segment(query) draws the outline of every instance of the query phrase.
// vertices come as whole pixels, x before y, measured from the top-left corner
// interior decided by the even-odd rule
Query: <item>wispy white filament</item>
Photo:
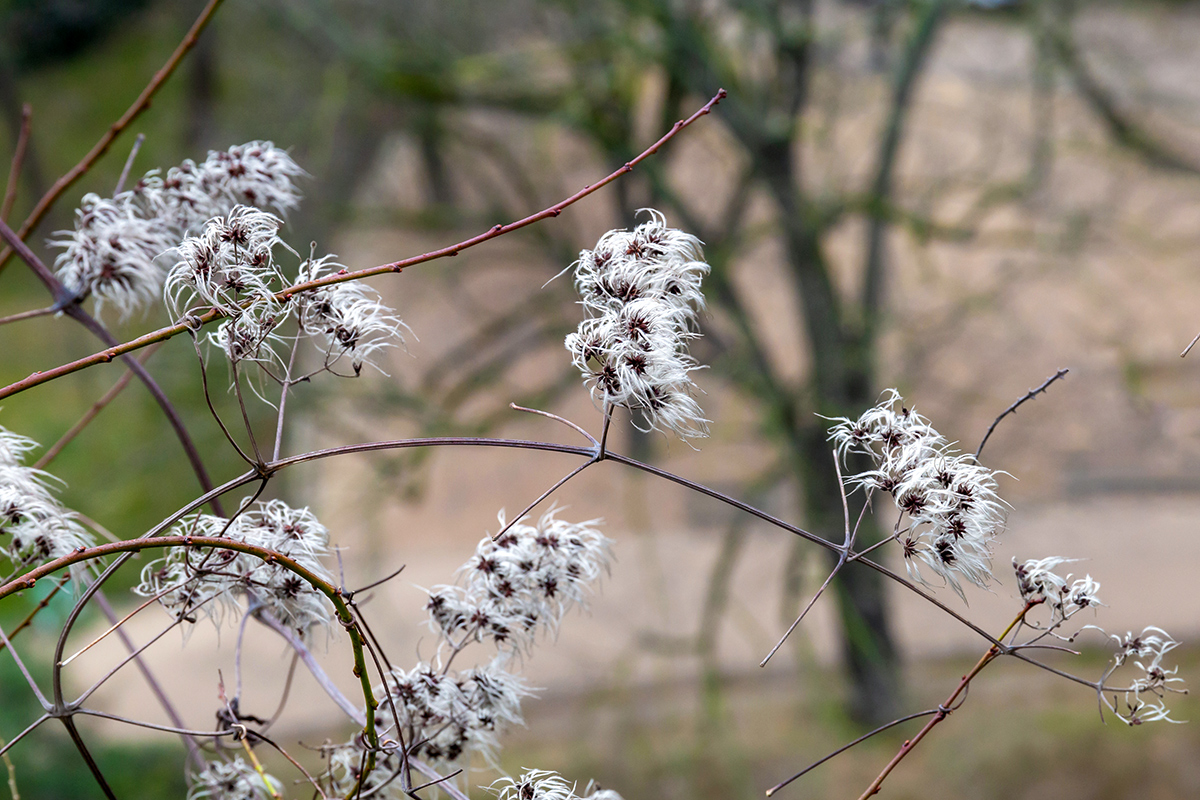
[[[683,439],[707,436],[707,422],[693,396],[696,388],[689,374],[699,367],[686,350],[688,340],[699,335],[693,331],[698,312],[705,306],[700,284],[710,267],[704,262],[699,239],[667,226],[661,213],[650,210],[651,220],[631,230],[613,230],[601,237],[594,250],[584,250],[575,265],[575,283],[587,316],[564,343],[596,398],[607,406],[623,407],[642,412],[651,428],[673,431]]]
[[[328,599],[299,576],[275,562],[269,562],[253,555],[219,548],[175,547],[143,569],[140,584],[133,590],[142,596],[154,597],[175,616],[193,621],[199,615],[207,616],[219,623],[226,613],[241,614],[241,600],[248,599],[269,609],[281,622],[304,634],[318,627],[328,630],[334,615]],[[226,518],[204,514],[194,515],[178,522],[171,530],[171,535],[221,537],[265,548],[292,559],[330,584],[335,581],[321,560],[329,554],[328,531],[307,508],[295,509],[278,500],[255,503],[231,523]]]
[[[900,394],[893,389],[886,391],[880,403],[855,420],[837,418],[829,436],[840,458],[851,452],[870,456],[877,468],[846,477],[846,485],[887,492],[908,520],[899,530],[907,571],[913,579],[927,585],[918,564],[924,564],[963,597],[960,577],[985,589],[991,580],[991,549],[994,538],[1005,526],[1005,504],[996,493],[996,473],[979,465],[971,455],[960,454],[917,411],[904,407]]]
[[[54,478],[49,474],[23,464],[24,456],[38,445],[34,442],[0,427],[0,555],[17,567],[35,564],[63,556],[78,548],[93,545],[92,537],[77,521],[74,514],[66,509],[49,489]]]
[[[92,194],[85,196],[76,214],[74,231],[63,231],[50,244],[63,250],[56,259],[57,277],[80,297],[95,295],[98,309],[110,304],[123,317],[146,306],[159,295],[168,269],[179,260],[173,250],[190,234],[197,234],[211,218],[225,216],[239,205],[275,210],[280,215],[296,207],[301,199],[294,181],[304,174],[288,154],[269,142],[252,142],[211,153],[200,165],[189,160],[169,170],[165,178],[151,171],[132,188],[108,199]]]

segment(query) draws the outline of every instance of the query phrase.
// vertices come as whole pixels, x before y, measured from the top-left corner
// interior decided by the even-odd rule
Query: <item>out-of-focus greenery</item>
[[[0,797],[9,798],[9,780],[13,781],[21,797],[30,800],[48,800],[99,797],[99,792],[93,779],[80,760],[77,751],[59,725],[50,722],[12,749],[7,755],[12,767],[11,774],[6,763],[0,763]],[[114,742],[93,736],[87,739],[92,753],[118,797],[177,800],[186,794],[186,782],[181,766],[184,762],[184,749],[171,737],[165,736],[151,744],[140,741]],[[42,712],[13,662],[5,655],[0,661],[0,730],[6,736],[14,736]],[[90,721],[83,717],[80,727],[86,738]],[[11,630],[9,619],[2,621]]]

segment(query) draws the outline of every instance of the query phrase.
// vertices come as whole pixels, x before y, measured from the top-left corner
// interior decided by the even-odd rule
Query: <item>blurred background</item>
[[[288,450],[401,436],[496,435],[580,443],[566,427],[509,409],[509,402],[555,411],[598,433],[600,416],[560,345],[580,315],[566,267],[606,229],[635,225],[646,206],[703,239],[712,269],[696,379],[713,434],[696,449],[616,419],[613,448],[713,486],[820,533],[841,538],[842,510],[822,416],[856,416],[894,386],[949,439],[972,452],[998,413],[1064,366],[1071,373],[998,427],[983,456],[1013,508],[995,554],[996,586],[941,600],[997,633],[1019,608],[1008,562],[1055,555],[1084,558],[1072,568],[1100,580],[1106,607],[1078,618],[1118,634],[1156,624],[1186,642],[1200,633],[1200,365],[1178,355],[1200,328],[1200,47],[1200,2],[1072,2],[535,0],[414,2],[227,0],[183,66],[103,161],[65,196],[29,240],[35,250],[70,221],[84,191],[110,194],[137,132],[146,134],[133,175],[253,139],[273,139],[311,175],[283,236],[299,251],[335,252],[352,270],[415,255],[547,207],[622,165],[724,86],[730,97],[643,166],[554,219],[463,253],[372,282],[416,334],[384,367],[353,382],[318,382],[297,394]],[[824,578],[825,554],[676,486],[603,463],[557,493],[563,517],[604,519],[617,562],[590,606],[525,660],[524,673],[540,690],[499,757],[507,771],[540,766],[638,798],[751,798],[877,723],[938,704],[985,648],[976,636],[916,597],[849,570],[766,669],[756,666]],[[448,582],[502,509],[513,515],[577,463],[567,457],[448,448],[323,461],[283,475],[270,491],[313,510],[333,532],[349,587],[407,569],[373,593],[365,608],[398,664],[430,656],[421,587]],[[974,684],[967,702],[884,785],[890,797],[1184,798],[1200,795],[1200,738],[1191,726],[1102,724],[1089,691],[1019,663],[997,663]],[[146,0],[11,0],[0,5],[0,152],[12,154],[25,102],[32,107],[30,144],[10,221],[16,223],[126,108],[176,45],[203,4]],[[123,537],[135,536],[196,495],[196,482],[152,399],[132,385],[54,463],[66,503]],[[147,655],[192,728],[213,727],[220,670],[230,673],[232,635],[201,624],[185,644],[169,635]],[[182,750],[171,739],[112,724],[86,727],[119,794],[180,797]],[[116,366],[90,369],[5,400],[0,425],[49,445],[121,377]],[[175,339],[148,366],[183,412],[217,482],[242,471],[205,409],[192,345]],[[48,726],[11,752],[17,786],[26,798],[98,794],[62,731]],[[64,320],[48,317],[3,326],[2,384],[94,351],[94,343]],[[778,796],[856,797],[915,727],[902,727],[818,769]],[[314,745],[349,733],[302,672],[275,738]],[[258,665],[246,691],[269,717],[289,662],[279,640],[264,631],[247,650]],[[5,656],[0,664],[0,737],[13,737],[34,717],[34,703]],[[0,272],[0,316],[46,304],[42,287],[15,260]],[[138,676],[123,673],[96,696],[101,708],[161,720]],[[70,604],[54,598],[21,652],[47,652]],[[1103,636],[1092,635],[1080,656],[1047,659],[1093,680],[1104,670]],[[123,653],[100,646],[67,672],[85,688]],[[352,690],[344,638],[316,648],[337,682]],[[159,311],[111,325],[125,339],[167,323]],[[154,608],[129,623],[130,636],[144,642],[166,623]],[[41,597],[0,608],[0,623],[10,630]],[[1199,650],[1183,647],[1179,674],[1194,682]],[[1175,701],[1176,719],[1195,719],[1195,701]]]

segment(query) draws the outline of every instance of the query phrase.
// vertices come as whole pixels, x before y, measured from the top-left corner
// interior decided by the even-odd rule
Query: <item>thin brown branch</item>
[[[90,770],[94,779],[107,800],[117,800],[117,798],[84,742],[76,727],[73,717],[68,715],[57,717],[67,731],[69,736]]]
[[[938,713],[938,709],[930,709],[905,716],[887,723],[857,738],[833,751],[787,779],[766,790],[765,795],[769,798],[775,793],[822,764],[876,735],[905,722],[925,716]]]
[[[559,422],[569,427],[578,432],[590,441],[595,447],[599,448],[599,441],[579,425],[565,418],[555,414],[541,410],[521,406],[515,403],[510,403],[509,406],[514,410],[543,416]]]
[[[516,525],[539,504],[577,475],[597,462],[597,458],[581,464],[560,479],[525,507],[519,514],[515,515],[492,537],[492,541],[497,541],[509,530]]]
[[[862,794],[858,800],[864,800],[879,792],[881,785],[895,768],[935,726],[948,717],[956,707],[955,703],[968,689],[972,680],[990,663],[1001,654],[1007,652],[1007,648],[993,644],[983,655],[972,669],[962,677],[958,685],[938,708],[935,714],[915,736],[905,741],[898,752]],[[1022,623],[1027,612],[1040,601],[1028,601],[996,641],[1003,640],[1011,630]]]
[[[208,731],[188,729],[176,726],[168,726],[130,718],[94,709],[80,707],[71,712],[120,722],[126,724],[153,730],[187,736],[213,738],[235,735],[237,731],[231,730],[212,730]]]
[[[97,637],[71,655],[59,662],[59,667],[65,667],[116,631],[138,613],[161,598],[161,597],[177,588],[176,586],[170,586],[157,594],[150,597],[119,620],[114,616],[109,627]]]
[[[25,728],[18,735],[7,741],[8,742],[0,746],[0,756],[6,755],[9,750],[30,733],[43,723],[52,718],[48,712],[39,717]]]
[[[1050,385],[1056,381],[1064,378],[1069,372],[1069,368],[1062,368],[1036,388],[1030,390],[1006,409],[992,422],[980,443],[974,457],[977,462],[984,446],[1000,421],[1010,414],[1015,413],[1019,406],[1030,400],[1034,399],[1039,393],[1045,392]]]
[[[360,593],[376,587],[397,577],[407,566],[406,564],[401,566],[384,577],[371,582],[357,589],[343,593],[348,597],[352,597]]]
[[[1181,358],[1186,357],[1200,339],[1200,334],[1199,332],[1181,353],[1180,356]]]
[[[0,317],[0,325],[2,325],[27,319],[42,317],[57,313],[61,310],[56,304],[51,306],[19,312],[5,317]]]
[[[186,53],[193,47],[222,0],[210,0],[162,68],[158,71],[129,108],[105,133],[87,154],[73,168],[60,178],[54,184],[38,202],[18,230],[18,237],[24,240],[63,193],[88,171],[108,150],[114,141],[150,104],[153,97],[174,71]],[[2,271],[13,253],[13,248],[6,248],[0,255],[0,271]]]
[[[25,628],[32,624],[33,619],[37,614],[48,606],[52,600],[62,589],[66,582],[65,579],[55,585],[54,589],[48,593],[26,617],[9,635],[9,639],[15,639],[18,634]],[[4,642],[0,642],[0,652],[2,652],[8,645]]]
[[[49,711],[52,707],[42,692],[35,679],[34,679],[8,637],[5,633],[2,626],[0,626],[0,644],[3,644],[10,654],[38,701],[45,710]]]

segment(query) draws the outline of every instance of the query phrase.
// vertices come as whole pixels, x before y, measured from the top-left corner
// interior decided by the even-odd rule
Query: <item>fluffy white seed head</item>
[[[268,302],[275,289],[282,288],[282,278],[274,262],[274,248],[284,245],[277,233],[283,221],[269,213],[247,206],[235,206],[228,215],[210,219],[199,234],[187,236],[178,246],[178,260],[166,278],[165,293],[168,306],[177,317],[189,312],[217,309],[229,316],[240,314],[242,302],[256,299]]]
[[[108,200],[92,193],[84,197],[76,215],[74,231],[59,231],[60,237],[49,244],[63,250],[55,260],[58,278],[79,297],[96,296],[98,311],[109,305],[123,317],[146,306],[160,294],[167,271],[180,259],[175,249],[186,236],[198,234],[211,218],[227,216],[239,205],[273,210],[282,215],[299,204],[300,196],[294,181],[304,174],[287,153],[268,142],[252,142],[213,152],[199,166],[190,160],[168,171],[165,178],[151,171],[128,190]]]
[[[394,669],[383,684],[375,687],[373,693],[380,701],[375,714],[375,729],[381,744],[376,771],[365,780],[361,790],[374,796],[403,798],[400,782],[394,779],[404,765],[402,741],[408,756],[440,765],[453,764],[476,753],[492,763],[498,735],[511,726],[523,724],[519,702],[531,692],[518,678],[505,670],[501,659],[463,672],[446,672],[424,663],[408,671]],[[348,742],[325,749],[330,765],[323,778],[336,795],[345,796],[358,782],[366,744],[361,732]]]
[[[899,535],[909,577],[928,586],[921,567],[927,568],[963,598],[962,579],[986,589],[992,577],[991,560],[992,541],[1004,528],[1006,504],[997,496],[996,473],[978,464],[973,456],[958,453],[921,414],[904,406],[898,391],[886,390],[880,403],[854,420],[846,418],[834,419],[829,436],[840,459],[852,452],[869,456],[877,468],[845,477],[846,486],[889,493],[905,517]]]
[[[611,559],[611,541],[597,531],[597,520],[573,524],[557,518],[554,509],[543,515],[534,526],[520,522],[513,525],[496,541],[484,536],[471,559],[459,571],[460,585],[434,587],[427,605],[432,627],[452,643],[489,640],[502,649],[518,652],[529,648],[540,630],[554,632],[569,609],[585,604],[591,583],[608,571]],[[499,517],[501,529],[505,525],[503,513]]]
[[[226,614],[240,615],[243,600],[267,607],[282,623],[304,634],[316,629],[330,630],[333,617],[332,607],[326,597],[295,573],[275,562],[267,562],[257,556],[219,548],[169,547],[165,556],[148,564],[141,573],[141,583],[133,590],[144,597],[155,597],[173,616],[193,621],[199,616],[208,616],[218,625]],[[183,519],[173,527],[170,534],[221,537],[265,548],[291,559],[329,583],[335,580],[322,561],[329,553],[328,532],[308,509],[295,509],[278,500],[255,503],[231,523],[223,517],[201,514]]]
[[[300,195],[294,181],[305,174],[285,151],[268,142],[255,141],[232,147],[224,151],[211,151],[200,165],[189,160],[170,170],[157,186],[162,191],[159,199],[164,214],[170,218],[181,233],[194,230],[213,217],[224,215],[237,205],[247,205],[284,214],[299,205]]]
[[[492,783],[488,788],[500,800],[622,800],[620,795],[614,791],[602,789],[590,781],[582,796],[575,793],[576,785],[568,782],[556,772],[544,770],[531,769],[523,772],[518,778],[504,777]]]
[[[299,293],[294,296],[300,332],[309,336],[323,353],[325,365],[331,369],[343,358],[348,358],[355,375],[359,374],[364,365],[373,364],[372,357],[382,349],[403,343],[403,331],[407,328],[391,309],[381,303],[378,293],[361,281],[346,281]],[[293,285],[300,285],[337,272],[343,267],[328,256],[320,259],[309,259],[303,264]]]
[[[74,514],[64,507],[49,487],[55,480],[51,475],[23,464],[24,457],[37,444],[0,426],[0,555],[11,562],[15,569],[64,556],[78,548],[93,545],[92,537],[77,521]]]
[[[556,772],[544,770],[530,769],[521,774],[519,778],[504,777],[491,784],[488,788],[500,800],[577,800],[574,784],[568,782]]]
[[[97,301],[97,312],[109,304],[123,317],[147,305],[158,296],[164,275],[163,266],[156,261],[179,241],[161,218],[145,215],[133,192],[125,192],[112,199],[104,199],[95,194],[85,195],[77,212],[74,231],[60,231],[61,238],[50,242],[51,246],[63,248],[55,261],[57,278],[78,297],[93,295]]]
[[[280,796],[284,786],[279,780],[269,775],[260,775],[256,769],[238,755],[227,761],[209,761],[201,771],[190,776],[187,800],[271,800]]]
[[[616,230],[606,233],[592,250],[583,251],[575,265],[575,284],[587,316],[563,343],[598,401],[608,406],[628,408],[642,413],[651,429],[672,430],[685,440],[707,435],[707,422],[693,396],[695,386],[689,374],[698,367],[687,351],[687,342],[699,334],[693,332],[697,313],[705,306],[700,283],[709,270],[696,237],[667,227],[661,213],[650,211],[651,219],[631,231]]]
[[[1019,563],[1014,559],[1013,563],[1020,595],[1027,603],[1045,604],[1050,610],[1051,618],[1047,625],[1048,629],[1054,629],[1083,609],[1103,605],[1098,596],[1100,584],[1088,575],[1083,578],[1072,580],[1073,575],[1060,576],[1053,570],[1064,563],[1070,563],[1075,560],[1061,557],[1049,557]]]

